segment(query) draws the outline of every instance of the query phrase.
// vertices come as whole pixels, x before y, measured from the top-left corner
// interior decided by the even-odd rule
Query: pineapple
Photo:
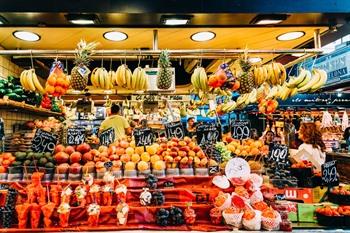
[[[92,50],[96,48],[98,44],[99,43],[93,42],[87,44],[84,40],[81,40],[78,44],[77,46],[74,63],[75,65],[72,70],[71,73],[71,87],[76,90],[84,90],[86,87],[88,83],[88,73],[83,76],[78,72],[79,68],[86,66],[86,68],[89,64],[91,60],[90,56],[94,53],[93,52]]]
[[[238,80],[240,83],[240,87],[237,91],[241,94],[250,93],[254,87],[254,80],[253,73],[251,68],[252,66],[250,62],[248,60],[246,54],[244,59],[239,59],[239,63],[241,70],[240,74],[238,76]]]
[[[171,87],[172,81],[172,77],[171,64],[168,51],[164,50],[165,51],[161,51],[160,56],[158,62],[158,68],[159,68],[157,80],[157,85],[158,89],[168,89]]]

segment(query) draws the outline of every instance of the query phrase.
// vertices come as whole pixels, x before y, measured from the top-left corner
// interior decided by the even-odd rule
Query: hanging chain
[[[32,69],[34,69],[34,65],[33,58],[32,49],[31,52],[31,65]]]

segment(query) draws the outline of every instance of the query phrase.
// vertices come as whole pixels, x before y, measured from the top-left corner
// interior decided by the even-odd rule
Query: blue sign
[[[298,94],[284,101],[279,101],[279,106],[282,107],[325,107],[323,108],[332,107],[349,107],[350,105],[350,94],[346,93],[342,93],[342,95],[340,96],[336,95],[338,94],[325,93],[320,93],[316,94]]]
[[[326,71],[328,78],[325,87],[333,86],[334,85],[345,82],[350,81],[350,44],[349,44],[329,54],[323,56],[316,59],[314,66],[314,68],[322,69]],[[300,66],[304,66],[305,68],[311,70],[314,60],[310,59],[303,64],[298,65]]]

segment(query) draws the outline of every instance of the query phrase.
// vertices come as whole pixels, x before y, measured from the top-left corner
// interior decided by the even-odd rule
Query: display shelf
[[[30,113],[47,116],[63,116],[63,114],[61,113],[53,112],[49,110],[43,108],[30,105],[23,102],[19,102],[11,100],[6,100],[0,99],[0,109],[10,109],[20,111],[24,111]]]

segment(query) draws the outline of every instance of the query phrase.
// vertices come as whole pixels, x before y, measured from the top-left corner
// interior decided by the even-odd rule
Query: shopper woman
[[[300,138],[303,142],[304,143],[299,146],[298,151],[299,152],[303,150],[307,152],[307,156],[311,156],[313,161],[312,161],[314,166],[316,167],[316,170],[320,171],[321,169],[321,165],[325,163],[326,157],[325,150],[326,148],[324,143],[322,139],[322,134],[318,128],[315,123],[310,122],[307,123],[302,123],[299,130],[299,140]]]

